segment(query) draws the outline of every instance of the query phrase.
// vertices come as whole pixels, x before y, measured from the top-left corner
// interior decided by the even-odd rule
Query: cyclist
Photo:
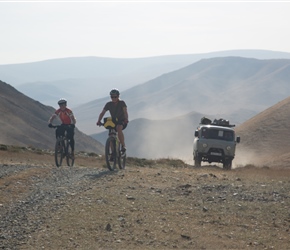
[[[61,122],[61,126],[56,129],[56,138],[64,135],[65,131],[67,131],[67,136],[69,140],[70,138],[70,143],[72,151],[72,157],[74,157],[74,148],[75,144],[74,137],[74,130],[76,122],[76,119],[71,109],[67,108],[67,100],[63,98],[61,98],[58,102],[59,107],[51,117],[50,117],[48,125],[51,129],[53,120],[57,117],[59,118]]]
[[[98,120],[96,124],[99,126],[101,125],[101,121],[105,113],[109,110],[111,116],[113,120],[116,124],[116,128],[118,135],[119,140],[122,146],[121,151],[123,155],[126,151],[125,140],[124,135],[122,130],[126,128],[129,121],[128,122],[128,117],[127,106],[125,102],[119,98],[120,94],[119,90],[114,88],[110,92],[110,96],[112,101],[107,102],[104,107],[102,111],[99,115],[99,116]]]

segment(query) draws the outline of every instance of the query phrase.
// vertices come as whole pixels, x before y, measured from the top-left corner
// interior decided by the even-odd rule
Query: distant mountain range
[[[23,146],[30,146],[42,149],[48,149],[53,150],[55,145],[55,130],[48,128],[48,118],[56,111],[52,108],[44,105],[26,96],[18,91],[10,85],[0,81],[0,113],[1,117],[0,124],[0,144]],[[89,136],[76,129],[75,128],[76,151],[80,151],[93,152],[97,154],[102,154],[104,151],[104,146]]]
[[[223,51],[208,53],[184,55],[173,55],[142,58],[130,58],[126,59],[122,58],[84,57],[55,59],[37,62],[17,64],[0,65],[0,80],[10,84],[26,95],[44,104],[56,107],[56,101],[61,97],[65,97],[69,100],[69,104],[73,107],[86,103],[95,99],[99,99],[108,95],[109,90],[114,87],[118,88],[123,91],[153,79],[167,73],[180,69],[196,62],[202,59],[233,56],[261,59],[290,59],[290,53],[261,50],[233,50],[231,51]]]
[[[262,60],[239,57],[221,57],[217,58],[204,59],[178,70],[168,73],[142,84],[121,92],[121,98],[127,102],[130,121],[139,118],[144,118],[152,120],[169,119],[195,112],[226,118],[238,125],[265,109],[286,98],[290,92],[289,78],[290,78],[290,59],[280,59]],[[107,97],[89,102],[76,108],[75,112],[79,120],[80,128],[88,134],[93,134],[97,132],[95,124],[97,118],[104,105],[110,99]]]
[[[236,131],[241,137],[241,142],[237,148],[237,157],[233,164],[245,164],[249,163],[273,166],[285,166],[290,159],[288,141],[289,132],[288,119],[290,85],[288,83],[290,76],[290,59],[260,59],[231,56],[202,59],[170,72],[164,73],[143,83],[137,84],[126,90],[121,87],[121,98],[125,100],[128,106],[130,122],[125,132],[128,152],[128,156],[136,156],[142,158],[180,158],[187,161],[192,162],[192,144],[195,129],[198,125],[201,117],[206,116],[212,119],[217,118],[226,118],[236,125]],[[47,121],[54,109],[26,96],[8,84],[0,81],[0,90],[1,132],[0,143],[6,144],[29,145],[42,148],[53,147],[55,138],[53,130],[47,127]],[[102,152],[107,133],[103,128],[98,128],[95,123],[99,114],[105,103],[110,99],[106,97],[92,100],[73,108],[77,118],[77,129],[76,137],[78,150]],[[91,89],[82,88],[81,84],[72,86],[80,97],[89,99]],[[42,93],[48,94],[48,90],[51,86],[49,82],[46,88],[42,85]],[[54,88],[50,92],[57,103],[58,97],[54,96]],[[90,137],[79,131],[92,135]],[[73,101],[69,102],[69,106],[73,105]],[[105,88],[110,90],[111,86]]]

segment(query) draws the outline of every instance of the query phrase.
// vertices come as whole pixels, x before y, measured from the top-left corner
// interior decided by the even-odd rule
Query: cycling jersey
[[[119,122],[122,121],[124,121],[126,119],[125,114],[123,108],[128,106],[126,104],[123,100],[120,100],[116,103],[115,103],[111,101],[105,104],[104,110],[109,110],[110,113],[112,118],[117,118]]]
[[[61,109],[57,109],[55,112],[55,113],[59,118],[61,120],[62,124],[74,124],[73,116],[74,117],[72,110],[68,109],[70,108],[65,108],[65,109],[63,112]]]

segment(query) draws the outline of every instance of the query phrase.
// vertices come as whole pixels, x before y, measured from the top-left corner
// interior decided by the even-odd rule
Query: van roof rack
[[[227,127],[235,127],[235,125],[234,124],[230,124],[229,120],[226,120],[222,118],[218,119],[214,119],[214,121],[213,121],[208,118],[205,117],[201,118],[200,124],[205,125],[213,125]]]

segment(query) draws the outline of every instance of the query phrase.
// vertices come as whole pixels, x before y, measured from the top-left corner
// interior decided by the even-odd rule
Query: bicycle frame
[[[67,132],[65,129],[65,132],[63,136],[61,136],[57,137],[55,148],[55,162],[57,167],[60,167],[62,163],[63,158],[66,157],[66,161],[68,166],[73,166],[74,162],[74,158],[71,154],[70,139],[67,138]],[[57,128],[61,126],[59,125],[55,126],[53,126],[53,128]]]
[[[120,154],[119,150],[117,150],[119,147],[120,142],[118,136],[117,131],[114,129],[109,129],[109,131],[108,136],[114,138],[115,140],[115,144],[116,148],[115,146],[117,156],[119,156],[119,152]]]
[[[114,171],[116,168],[117,161],[120,169],[124,169],[125,168],[126,158],[126,154],[122,156],[120,150],[121,152],[120,142],[118,136],[118,134],[115,128],[106,128],[109,130],[108,137],[106,141],[105,150],[105,154],[106,162],[107,166],[110,171]]]

